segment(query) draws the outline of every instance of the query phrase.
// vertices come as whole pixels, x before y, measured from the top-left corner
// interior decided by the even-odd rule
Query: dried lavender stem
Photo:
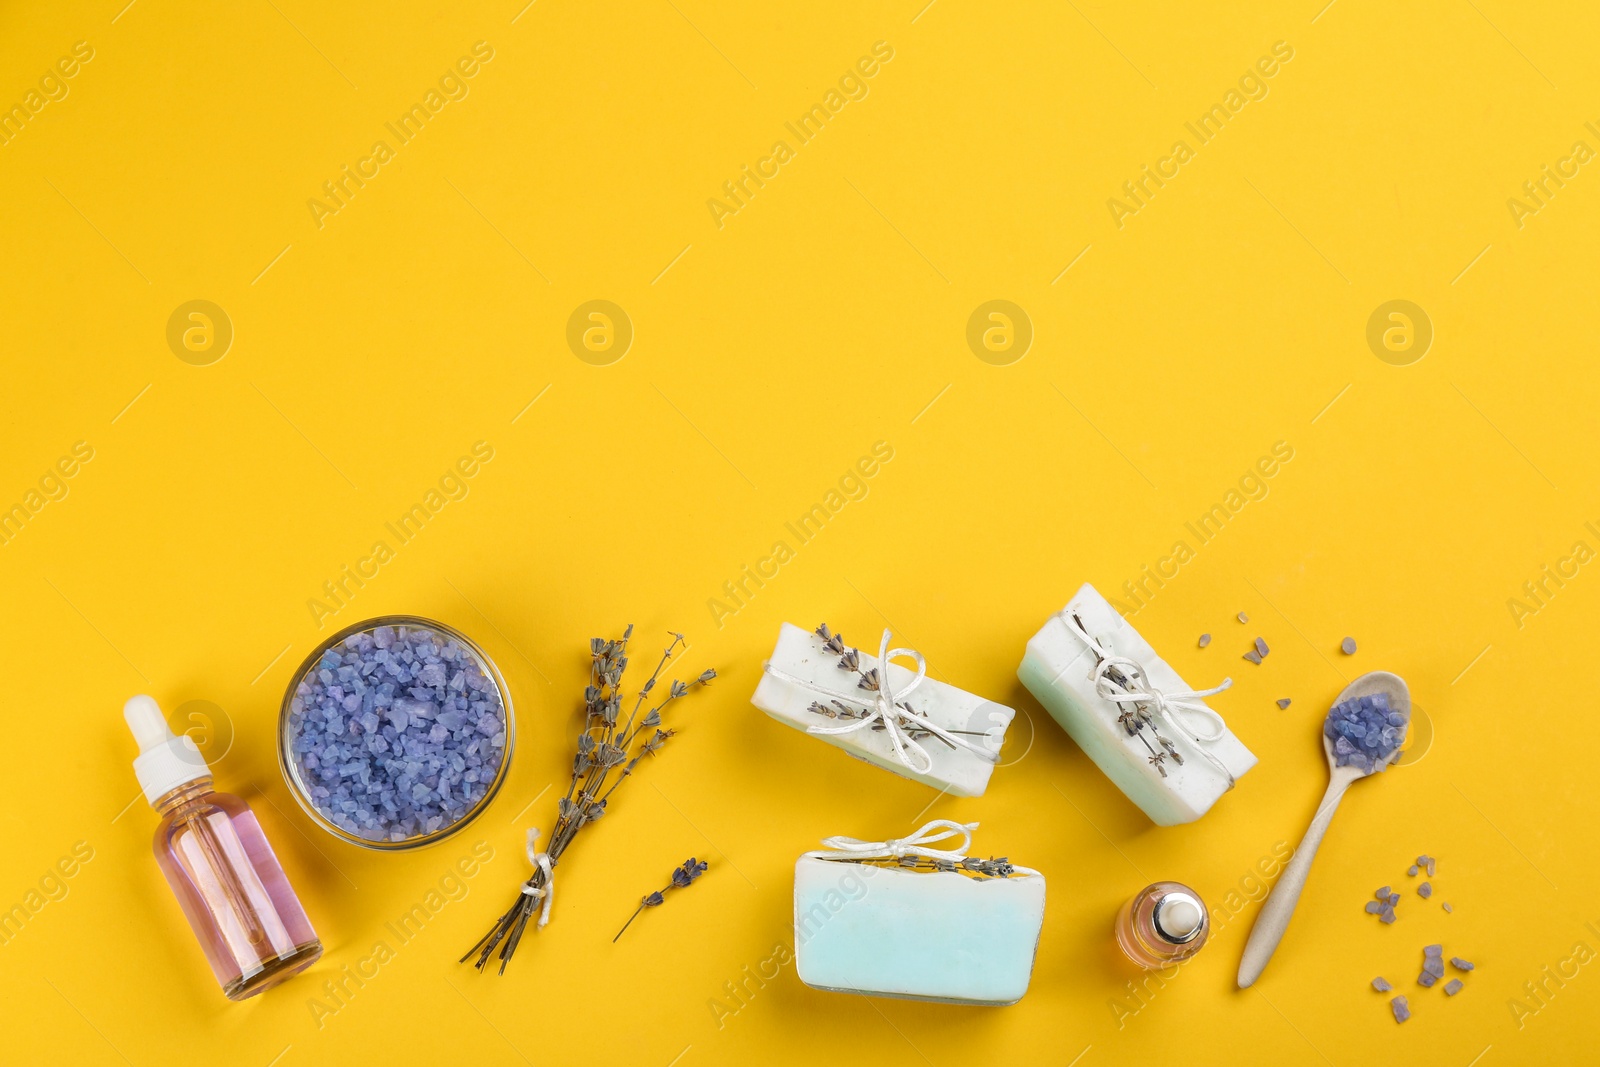
[[[612,942],[615,943],[639,914],[644,910],[645,904],[642,902],[614,937]]]
[[[623,731],[623,735],[626,736],[640,708],[651,691],[678,644],[684,641],[684,636],[680,633],[673,632],[674,639],[664,652],[657,666],[647,682],[640,690],[636,699],[635,706]]]

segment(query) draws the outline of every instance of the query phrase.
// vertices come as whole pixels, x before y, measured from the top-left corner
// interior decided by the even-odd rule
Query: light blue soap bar
[[[1043,921],[1046,879],[1037,872],[984,880],[953,872],[918,871],[806,857],[797,860],[795,876],[795,932],[798,975],[805,984],[823,990],[996,1007],[1016,1003],[1027,991]]]

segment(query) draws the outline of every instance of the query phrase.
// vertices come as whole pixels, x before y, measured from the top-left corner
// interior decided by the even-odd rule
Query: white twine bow
[[[1224,773],[1231,789],[1236,781],[1230,770],[1204,747],[1227,735],[1226,723],[1216,712],[1200,702],[1202,698],[1219,694],[1232,686],[1231,678],[1226,678],[1220,685],[1204,690],[1187,690],[1168,694],[1150,685],[1144,666],[1136,660],[1116,655],[1091,635],[1071,613],[1062,611],[1060,617],[1066,625],[1096,656],[1097,662],[1090,674],[1097,695],[1122,707],[1128,705],[1149,707],[1155,716],[1165,721],[1174,731],[1190,738],[1197,746],[1197,750]],[[1195,719],[1204,724],[1204,729],[1195,725]]]
[[[823,839],[821,843],[830,851],[811,851],[807,856],[830,860],[859,861],[910,856],[958,862],[966,858],[973,831],[980,825],[976,822],[964,824],[945,819],[929,821],[908,837],[877,842],[869,842],[847,836],[834,836]],[[933,849],[927,845],[958,835],[962,838],[961,846],[951,849]]]
[[[804,857],[835,861],[861,862],[879,859],[898,859],[909,856],[959,864],[966,859],[973,832],[978,826],[977,822],[961,823],[946,819],[937,819],[928,822],[906,838],[894,838],[878,842],[865,841],[847,836],[833,836],[821,840],[826,849],[807,852]],[[962,841],[958,847],[946,849],[930,848],[931,844],[960,835]],[[1013,865],[1013,872],[1024,874],[1037,874],[1033,869]]]
[[[878,656],[877,689],[871,698],[862,695],[863,690],[841,692],[785,672],[767,662],[764,670],[780,679],[832,699],[867,706],[867,715],[843,725],[830,727],[818,725],[807,727],[808,734],[841,735],[868,728],[881,722],[890,739],[896,758],[915,773],[926,774],[931,770],[933,761],[926,749],[910,736],[910,729],[922,730],[991,763],[998,763],[998,753],[972,743],[898,702],[909,696],[926,677],[926,661],[920,652],[909,648],[888,648],[892,631],[885,629],[882,634]],[[909,657],[916,663],[916,676],[897,693],[890,682],[889,661],[900,657]],[[912,759],[914,753],[921,765]]]
[[[537,842],[540,831],[536,828],[530,828],[527,833],[526,852],[529,860],[538,870],[543,872],[545,880],[543,887],[536,887],[529,883],[525,883],[522,888],[522,893],[542,902],[541,912],[535,928],[541,928],[548,923],[553,899],[553,863],[548,853],[537,849]]]

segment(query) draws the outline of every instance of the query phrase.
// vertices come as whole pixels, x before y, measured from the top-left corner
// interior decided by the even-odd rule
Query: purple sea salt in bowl
[[[313,651],[290,681],[280,713],[279,761],[298,803],[319,826],[346,842],[378,850],[406,850],[442,841],[470,823],[497,795],[510,763],[515,731],[509,691],[491,658],[469,638],[449,626],[420,617],[396,615],[367,620],[337,632]]]

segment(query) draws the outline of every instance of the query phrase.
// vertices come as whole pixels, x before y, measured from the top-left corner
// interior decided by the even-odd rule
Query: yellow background
[[[3,5],[0,102],[10,106],[81,39],[95,55],[0,153],[4,322],[0,504],[18,503],[78,440],[95,456],[0,552],[7,709],[2,907],[19,903],[78,841],[95,855],[0,951],[9,1062],[279,1064],[443,1061],[682,1064],[802,1061],[1120,1063],[1546,1063],[1591,1056],[1600,967],[1563,962],[1600,945],[1589,671],[1600,592],[1592,563],[1520,621],[1506,603],[1600,525],[1594,434],[1600,176],[1591,162],[1519,229],[1506,202],[1600,123],[1592,10],[1488,0],[1183,5],[735,4],[687,0],[419,5],[92,3]],[[332,629],[384,611],[432,615],[476,636],[510,679],[521,731],[507,788],[478,824],[438,848],[398,856],[356,851],[315,830],[285,791],[272,746],[279,702],[293,668]],[[975,847],[1043,870],[1049,907],[1030,994],[1010,1009],[970,1009],[816,993],[785,970],[730,1015],[711,1004],[789,938],[792,860],[826,834],[897,835],[935,816],[982,820]],[[1194,686],[1237,680],[1214,704],[1262,762],[1200,823],[1156,830],[1096,771],[1014,679],[1025,639],[1087,579],[1111,595],[1184,539],[1196,553],[1133,620]],[[119,707],[138,692],[211,704],[218,784],[253,803],[328,949],[315,970],[241,1006],[222,999],[153,861]],[[781,621],[827,622],[863,646],[888,624],[947,680],[1020,709],[1006,755],[985,798],[945,799],[767,720],[747,700]],[[586,641],[633,621],[645,652],[672,627],[690,635],[685,672],[715,664],[723,680],[680,709],[681,734],[567,855],[552,920],[498,980],[454,963],[517,891],[524,827],[550,824],[585,678]],[[1351,790],[1291,930],[1257,990],[1233,989],[1256,864],[1299,835],[1324,787],[1319,718],[1345,680],[1377,667],[1406,676],[1434,736],[1424,758]],[[1116,906],[1157,877],[1188,881],[1228,916],[1203,954],[1140,1005],[1109,941]],[[480,439],[495,459],[320,630],[307,604]],[[495,57],[321,229],[306,206],[480,40]],[[324,982],[358,961],[481,840],[495,856],[333,1015],[312,1010]],[[1036,338],[1020,362],[993,367],[966,347],[967,316],[991,298],[1024,307]],[[1392,298],[1424,307],[1436,336],[1421,362],[1391,367],[1366,346],[1367,317]],[[567,316],[593,298],[624,307],[636,334],[622,361],[593,367],[567,349]],[[193,298],[222,306],[236,333],[225,359],[194,367],[167,348],[167,318]],[[784,531],[881,439],[895,456],[809,545]],[[1184,130],[1279,40],[1295,54],[1207,146]],[[895,54],[809,145],[784,130],[880,40]],[[1295,455],[1209,545],[1184,530],[1281,440]],[[1197,155],[1119,230],[1106,203],[1182,137]],[[782,138],[796,157],[719,229],[705,203]],[[636,900],[691,853],[711,860],[705,880],[609,943]],[[796,556],[719,627],[707,603],[783,538]],[[1477,961],[1459,997],[1414,986],[1423,944]],[[1403,869],[1419,851],[1440,857],[1434,902],[1419,901]],[[1415,1018],[1398,1028],[1368,980],[1381,973],[1410,995]],[[1361,904],[1390,882],[1405,894],[1397,925],[1381,928]],[[1260,668],[1238,658],[1258,633],[1274,650]]]

